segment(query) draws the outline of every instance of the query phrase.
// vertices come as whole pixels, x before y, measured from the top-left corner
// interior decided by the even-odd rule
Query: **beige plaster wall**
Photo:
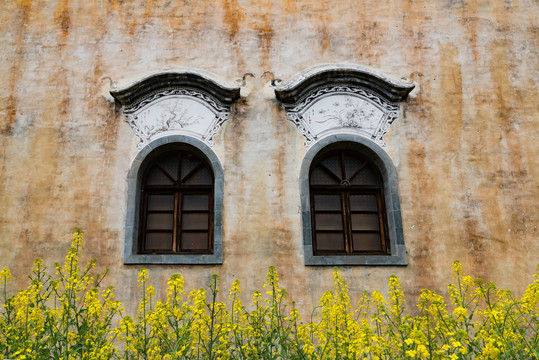
[[[137,295],[136,278],[139,267],[122,265],[127,172],[136,152],[137,139],[117,106],[102,96],[111,80],[120,80],[142,71],[179,67],[192,67],[210,71],[230,81],[252,72],[252,92],[236,104],[232,117],[215,137],[215,150],[225,169],[223,266],[148,266],[156,285],[163,284],[171,273],[182,272],[188,288],[203,286],[214,271],[220,274],[226,289],[236,277],[242,281],[245,295],[262,286],[268,265],[276,265],[284,285],[298,303],[310,306],[332,285],[331,267],[304,267],[303,262],[298,174],[305,148],[304,140],[276,101],[265,96],[263,86],[273,78],[287,79],[309,66],[326,62],[350,62],[374,67],[387,74],[412,78],[419,88],[404,106],[404,116],[394,123],[386,136],[387,150],[397,166],[408,267],[345,267],[341,269],[353,292],[385,288],[389,274],[399,275],[410,300],[425,286],[442,292],[450,278],[451,261],[459,258],[468,272],[520,292],[530,280],[539,259],[539,147],[538,138],[539,96],[539,5],[535,0],[337,1],[252,0],[174,1],[61,0],[57,1],[5,0],[0,8],[0,267],[10,267],[15,275],[15,287],[23,287],[34,257],[43,257],[49,265],[63,258],[75,227],[85,231],[88,257],[98,257],[100,266],[112,269],[108,282],[117,288],[121,300],[131,305]]]

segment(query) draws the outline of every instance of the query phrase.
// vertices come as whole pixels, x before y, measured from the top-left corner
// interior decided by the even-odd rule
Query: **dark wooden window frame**
[[[211,167],[204,158],[188,150],[173,150],[161,154],[149,164],[142,178],[141,194],[140,219],[138,250],[139,254],[213,254],[213,230],[214,190],[215,178]],[[147,245],[146,234],[151,233],[172,232],[172,246],[168,249],[152,249]],[[185,233],[208,233],[207,245],[205,248],[191,249],[182,248],[182,240]],[[152,214],[173,214],[173,229],[147,229],[148,216]],[[165,195],[174,196],[173,210],[149,210],[148,200],[151,195]],[[185,214],[208,214],[207,227],[203,229],[186,229],[182,221]],[[208,195],[208,205],[206,210],[186,210],[183,201],[184,197],[190,195]],[[160,167],[158,163],[163,160],[175,156],[179,158],[177,181],[170,177],[165,170]],[[203,166],[211,175],[211,185],[201,184],[184,184]],[[160,169],[164,175],[168,177],[173,185],[148,185],[148,178],[156,167]],[[181,174],[181,161],[184,156],[192,156],[201,162],[185,174]]]
[[[350,150],[339,149],[320,154],[313,160],[309,173],[309,183],[311,211],[311,221],[313,248],[314,256],[343,255],[386,255],[390,253],[386,207],[385,203],[383,179],[377,166],[367,158],[358,152]],[[380,246],[379,250],[362,250],[354,249],[353,235],[362,233],[369,234],[379,234]],[[317,240],[318,234],[329,233],[337,234],[342,231],[344,238],[344,249],[327,249],[318,249]],[[358,230],[352,228],[352,217],[356,214],[376,214],[378,219],[378,230]],[[352,210],[350,204],[350,197],[355,195],[375,195],[377,210]],[[316,209],[315,200],[316,195],[337,195],[341,198],[340,209],[324,210]],[[324,230],[317,228],[316,219],[317,214],[340,215],[341,224],[334,224],[337,230]],[[377,184],[355,185],[351,184],[356,176],[367,167],[377,176]],[[320,169],[335,180],[339,185],[327,185],[312,184],[312,174],[315,169]],[[356,159],[361,159],[362,165],[352,174],[346,174],[344,156],[350,156]],[[340,158],[341,177],[337,176],[334,172],[326,167],[322,162],[336,155]],[[338,231],[339,226],[343,229]]]

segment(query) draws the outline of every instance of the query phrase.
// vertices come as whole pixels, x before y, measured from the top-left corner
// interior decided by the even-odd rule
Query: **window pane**
[[[154,166],[150,171],[145,184],[148,185],[173,185],[173,183],[158,167]]]
[[[350,195],[350,207],[351,211],[377,211],[378,209],[376,195]]]
[[[349,155],[345,155],[345,170],[347,178],[348,179],[357,172],[358,169],[363,165],[365,161],[363,159]]]
[[[211,173],[209,169],[205,166],[204,166],[200,168],[199,169],[187,179],[184,179],[185,183],[185,184],[192,185],[211,185],[213,182],[213,178]],[[181,175],[184,176],[189,175],[186,173]]]
[[[382,251],[382,246],[380,238],[380,234],[376,233],[353,233],[353,245],[354,251]]]
[[[319,211],[320,210],[332,210],[341,211],[341,196],[339,195],[314,195],[314,200],[315,210]]]
[[[207,230],[209,223],[209,215],[204,213],[200,214],[199,212],[195,214],[183,214],[182,219],[182,230]]]
[[[352,222],[352,230],[379,230],[379,221],[378,214],[351,214]]]
[[[309,175],[309,180],[311,195],[311,207],[313,242],[315,254],[319,256],[334,254],[369,253],[381,253],[384,249],[386,240],[382,230],[386,225],[384,204],[382,200],[383,179],[376,164],[367,156],[347,148],[326,153],[319,157],[317,156],[318,162],[313,163]],[[339,179],[344,176],[343,182]]]
[[[157,214],[148,214],[147,219],[146,228],[149,230],[173,230],[173,213],[159,213]]]
[[[195,167],[199,165],[201,161],[198,158],[191,154],[183,154],[181,160],[181,174],[182,178],[189,174]]]
[[[140,250],[144,252],[167,253],[207,253],[212,242],[212,223],[214,178],[212,168],[206,163],[204,155],[196,150],[192,152],[185,149],[164,152],[156,157],[144,173],[140,196],[143,217],[139,220],[142,233]]]
[[[338,184],[340,183],[333,178],[325,171],[319,168],[315,168],[312,172],[310,176],[310,184],[315,185],[333,185]]]
[[[367,166],[361,170],[359,174],[358,174],[351,180],[351,184],[354,185],[376,185],[380,184],[378,177],[374,171],[368,166]]]
[[[330,250],[339,251],[345,251],[344,237],[342,233],[316,233],[316,251],[326,251]]]
[[[179,163],[178,155],[175,153],[167,157],[168,158],[163,159],[158,162],[161,167],[166,171],[169,176],[175,180],[177,180],[178,174],[178,161]]]
[[[148,195],[148,204],[147,206],[148,210],[170,210],[172,211],[174,207],[174,195],[170,194],[171,195],[161,195],[151,194],[153,195]]]
[[[183,207],[182,205],[183,210],[191,210],[200,211],[209,210],[209,196],[205,194],[197,194],[195,195],[184,195],[183,198]]]
[[[205,250],[209,248],[208,233],[205,232],[201,233],[198,232],[196,233],[183,232],[181,240],[181,250]]]
[[[146,237],[145,250],[172,250],[172,233],[147,233]]]
[[[321,161],[320,163],[327,167],[330,170],[339,178],[342,178],[341,165],[340,155],[333,155]]]
[[[316,230],[342,230],[343,228],[342,218],[341,214],[315,214],[315,224]]]

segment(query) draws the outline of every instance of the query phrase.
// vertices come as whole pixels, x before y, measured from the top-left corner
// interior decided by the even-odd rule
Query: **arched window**
[[[385,205],[383,190],[383,180],[377,168],[369,159],[357,152],[350,150],[335,150],[323,154],[315,159],[311,166],[309,178],[312,222],[313,246],[314,255],[344,254],[387,254],[389,249]]]
[[[379,146],[369,139],[355,134],[333,134],[316,141],[304,156],[300,171],[300,184],[303,228],[303,246],[306,265],[406,265],[404,240],[397,183],[398,179],[396,169],[389,155]]]
[[[131,165],[127,180],[127,208],[124,255],[124,264],[222,264],[222,217],[224,176],[222,166],[217,156],[210,147],[201,141],[190,136],[182,135],[167,135],[152,141],[137,154]]]
[[[187,150],[176,150],[163,153],[149,165],[142,178],[141,195],[141,217],[139,239],[139,253],[175,253],[195,254],[212,253],[213,191],[214,178],[211,168],[203,158]]]

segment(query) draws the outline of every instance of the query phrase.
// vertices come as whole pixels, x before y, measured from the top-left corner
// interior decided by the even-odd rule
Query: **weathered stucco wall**
[[[166,1],[64,0],[54,1],[6,0],[0,8],[0,179],[0,267],[10,267],[16,276],[16,286],[23,287],[34,257],[45,257],[47,264],[62,260],[76,226],[85,231],[88,257],[98,257],[100,266],[111,268],[110,284],[115,285],[125,303],[135,298],[138,266],[123,266],[122,259],[126,205],[126,178],[138,141],[118,107],[103,96],[111,80],[120,80],[142,71],[190,66],[209,71],[231,81],[247,73],[252,92],[235,105],[231,118],[214,138],[216,152],[225,169],[223,233],[224,263],[220,266],[148,266],[155,282],[163,284],[171,273],[183,272],[188,288],[203,286],[211,273],[220,273],[225,289],[236,277],[241,279],[245,295],[261,287],[269,264],[277,266],[283,284],[300,304],[311,305],[332,285],[331,267],[305,267],[303,263],[298,175],[304,149],[304,139],[289,120],[278,102],[262,90],[272,78],[286,79],[310,66],[328,62],[350,62],[374,67],[385,73],[414,79],[418,88],[404,106],[404,116],[394,123],[385,138],[388,152],[397,166],[408,267],[345,267],[341,269],[353,291],[384,289],[389,274],[398,274],[409,297],[415,297],[424,286],[441,292],[451,277],[451,262],[459,258],[468,272],[520,292],[530,280],[539,257],[539,148],[538,137],[539,93],[539,5],[535,0],[470,1],[274,1],[266,0]]]

